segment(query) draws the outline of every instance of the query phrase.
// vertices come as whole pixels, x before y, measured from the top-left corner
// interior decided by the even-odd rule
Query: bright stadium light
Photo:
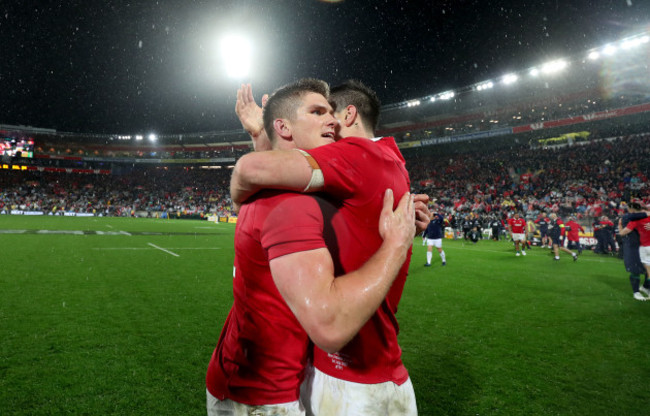
[[[518,79],[517,75],[515,74],[508,74],[504,76],[503,75],[502,82],[507,85],[515,83]]]
[[[532,68],[529,72],[530,75],[534,77],[537,77],[539,74],[539,70],[536,68]]]
[[[605,55],[609,56],[613,55],[616,51],[616,47],[612,45],[608,45],[604,47],[602,53]]]
[[[558,72],[564,69],[568,66],[567,62],[563,60],[557,60],[546,63],[542,67],[542,72],[545,74],[550,74]]]
[[[143,136],[141,135],[135,135],[135,139],[136,141],[140,141],[143,140]]]
[[[229,77],[239,79],[247,77],[250,72],[252,61],[252,47],[250,41],[244,37],[239,35],[229,35],[222,38],[220,44],[220,48],[226,72]]]
[[[157,141],[157,137],[156,134],[152,133],[148,136],[149,141],[153,142]]]
[[[494,85],[493,82],[489,81],[485,82],[484,82],[478,85],[477,85],[476,89],[477,91],[481,91],[493,88]]]
[[[593,51],[589,53],[588,58],[591,60],[597,60],[600,56],[600,55],[597,51]]]
[[[439,95],[439,98],[443,100],[448,100],[454,97],[455,95],[456,94],[452,91],[448,91],[448,92],[443,93]]]
[[[639,42],[635,39],[629,39],[627,40],[626,40],[621,43],[621,47],[623,50],[627,50],[639,45]]]

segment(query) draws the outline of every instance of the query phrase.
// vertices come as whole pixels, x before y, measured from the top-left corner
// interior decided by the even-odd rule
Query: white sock
[[[442,261],[444,263],[446,262],[446,258],[444,250],[439,253]]]
[[[427,252],[427,264],[430,264],[432,259],[432,254],[434,253],[430,252]]]

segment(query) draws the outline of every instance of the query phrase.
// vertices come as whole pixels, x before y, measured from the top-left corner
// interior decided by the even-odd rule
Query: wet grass
[[[0,233],[0,412],[4,415],[78,414],[205,415],[205,369],[232,301],[233,225],[195,221],[104,218],[0,217],[0,230],[33,230],[25,233]],[[398,314],[403,357],[414,383],[420,415],[546,415],[637,414],[649,405],[644,382],[650,369],[650,336],[645,328],[650,314],[650,303],[634,301],[621,260],[585,253],[576,264],[568,256],[554,263],[547,250],[532,249],[526,257],[515,257],[510,243],[482,241],[475,245],[444,240],[449,265],[442,267],[435,253],[433,267],[424,268],[424,248],[416,238],[410,274]],[[39,233],[35,230],[66,230],[70,234]]]

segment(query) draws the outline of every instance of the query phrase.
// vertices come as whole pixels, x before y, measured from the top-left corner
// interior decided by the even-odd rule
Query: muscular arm
[[[268,188],[290,190],[299,192],[304,190],[311,180],[312,168],[306,158],[300,152],[292,150],[273,150],[271,151],[249,153],[238,160],[232,173],[230,187],[230,193],[233,202],[237,207],[251,196],[262,189]],[[314,187],[309,190],[314,192],[322,189],[322,187]]]
[[[313,342],[326,352],[336,352],[348,343],[375,312],[383,301],[407,256],[414,235],[414,209],[412,196],[405,194],[394,213],[392,210],[393,202],[392,192],[387,192],[380,220],[380,232],[384,240],[379,250],[359,269],[335,278],[333,262],[329,251],[325,248],[289,254],[270,260],[270,266],[274,281],[279,291]]]
[[[629,228],[631,222],[640,220],[650,216],[648,212],[641,212],[637,213],[626,214],[628,218],[630,222],[624,229],[622,226],[622,219],[619,219],[618,223],[619,235],[624,236],[632,232],[634,230]],[[645,224],[644,226],[647,230],[649,224]]]

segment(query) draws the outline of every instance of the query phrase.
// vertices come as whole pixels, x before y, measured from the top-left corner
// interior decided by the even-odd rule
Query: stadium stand
[[[593,217],[603,214],[614,215],[634,197],[650,203],[650,189],[647,183],[650,166],[650,90],[644,69],[634,63],[634,57],[594,60],[579,58],[553,64],[562,76],[552,76],[544,67],[527,69],[511,75],[512,85],[501,78],[382,107],[378,134],[395,136],[406,159],[415,192],[430,193],[444,210],[461,218],[472,212],[486,222],[492,217],[502,217],[517,208],[530,218],[542,211],[552,211],[562,215],[577,214],[587,226]],[[252,149],[244,130],[207,132],[182,135],[161,135],[150,141],[141,135],[67,133],[43,128],[0,125],[0,136],[34,143],[33,153],[3,155],[0,165],[0,212],[81,212],[94,215],[117,215],[199,217],[212,214],[231,215],[227,186],[231,167],[239,157]],[[647,42],[639,45],[647,52],[650,48]]]

